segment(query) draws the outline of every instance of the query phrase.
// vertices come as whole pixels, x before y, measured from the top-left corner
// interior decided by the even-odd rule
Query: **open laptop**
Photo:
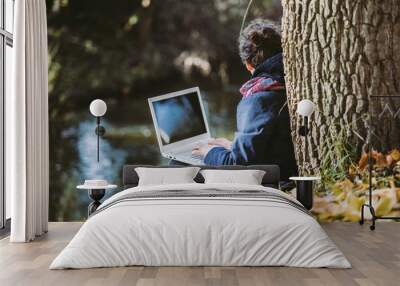
[[[188,164],[199,165],[204,165],[202,158],[197,156],[192,155],[192,151],[195,145],[203,144],[207,144],[208,140],[211,138],[208,123],[206,119],[203,103],[201,98],[200,91],[198,87],[188,89],[167,94],[147,99],[149,104],[158,142],[162,156]]]

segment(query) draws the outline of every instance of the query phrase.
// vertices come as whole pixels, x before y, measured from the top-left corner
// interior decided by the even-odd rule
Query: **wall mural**
[[[236,126],[236,107],[242,96],[238,90],[250,77],[238,55],[237,38],[248,2],[243,0],[183,1],[122,0],[111,4],[107,0],[74,1],[47,0],[49,44],[49,98],[50,120],[50,221],[81,220],[85,218],[90,200],[86,192],[77,190],[76,186],[86,179],[103,178],[115,184],[121,184],[122,165],[127,164],[168,164],[168,160],[160,155],[155,135],[147,98],[196,86],[200,87],[212,136],[233,139]],[[358,136],[345,128],[336,135],[337,141],[327,146],[320,170],[322,178],[315,195],[313,212],[319,220],[326,221],[338,220],[357,221],[368,190],[368,156],[351,145],[351,136]],[[374,192],[373,201],[379,215],[400,215],[400,151],[397,146],[377,146],[373,153]],[[280,0],[261,0],[253,2],[248,18],[267,18],[278,22],[283,14]],[[95,133],[96,121],[89,111],[89,103],[98,97],[107,103],[108,109],[101,123],[107,130],[100,144],[100,162],[97,163],[97,138]],[[391,129],[385,129],[385,135]]]

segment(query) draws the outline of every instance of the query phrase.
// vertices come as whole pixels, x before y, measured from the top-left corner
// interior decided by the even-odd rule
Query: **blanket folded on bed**
[[[252,200],[252,199],[260,201],[261,200],[289,205],[311,216],[311,213],[300,203],[290,198],[283,193],[272,192],[267,190],[244,189],[242,190],[229,190],[214,188],[205,188],[201,190],[172,190],[136,192],[131,192],[120,196],[103,204],[97,211],[92,214],[93,216],[101,212],[122,202],[150,200],[157,199],[166,199],[168,200],[173,199],[177,200],[198,199],[203,199],[207,200],[212,199],[225,199]]]

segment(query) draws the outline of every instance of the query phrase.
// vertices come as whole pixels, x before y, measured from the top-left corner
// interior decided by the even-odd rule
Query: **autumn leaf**
[[[353,195],[350,195],[347,199],[348,207],[353,211],[357,211],[358,213],[361,209],[361,208],[365,201],[365,199],[364,197],[360,197],[360,198]]]
[[[377,216],[383,216],[389,214],[392,209],[393,205],[391,198],[387,197],[383,197],[382,196],[376,205],[375,211]]]
[[[375,161],[375,164],[379,167],[387,167],[388,165],[388,163],[384,154],[381,153],[376,151],[373,151],[372,153],[372,157]]]
[[[390,155],[390,157],[394,160],[392,161],[396,161],[396,162],[400,160],[400,151],[397,149],[395,149],[391,151],[389,155]]]
[[[346,221],[355,222],[360,220],[360,211],[348,210],[346,210],[344,214],[344,216],[343,220]]]
[[[346,192],[342,192],[334,199],[338,202],[340,202],[345,200],[347,196]]]
[[[353,176],[357,175],[357,169],[355,165],[354,167],[353,163],[349,168],[349,175],[353,177]]]
[[[361,157],[359,161],[358,166],[360,170],[364,170],[365,168],[368,164],[368,154],[364,152]]]

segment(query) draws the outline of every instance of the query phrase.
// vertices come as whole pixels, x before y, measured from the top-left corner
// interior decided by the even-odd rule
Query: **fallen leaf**
[[[358,166],[360,170],[364,170],[365,168],[368,164],[368,154],[364,152],[361,157],[359,161]]]
[[[390,155],[393,160],[397,162],[398,161],[400,160],[400,151],[397,149],[395,149],[391,151],[389,155]]]
[[[389,214],[393,206],[392,200],[388,197],[382,197],[378,202],[375,207],[376,215],[379,216],[383,216]]]
[[[387,167],[388,165],[388,163],[385,156],[381,153],[374,150],[372,153],[372,157],[375,161],[375,164],[379,167]]]

